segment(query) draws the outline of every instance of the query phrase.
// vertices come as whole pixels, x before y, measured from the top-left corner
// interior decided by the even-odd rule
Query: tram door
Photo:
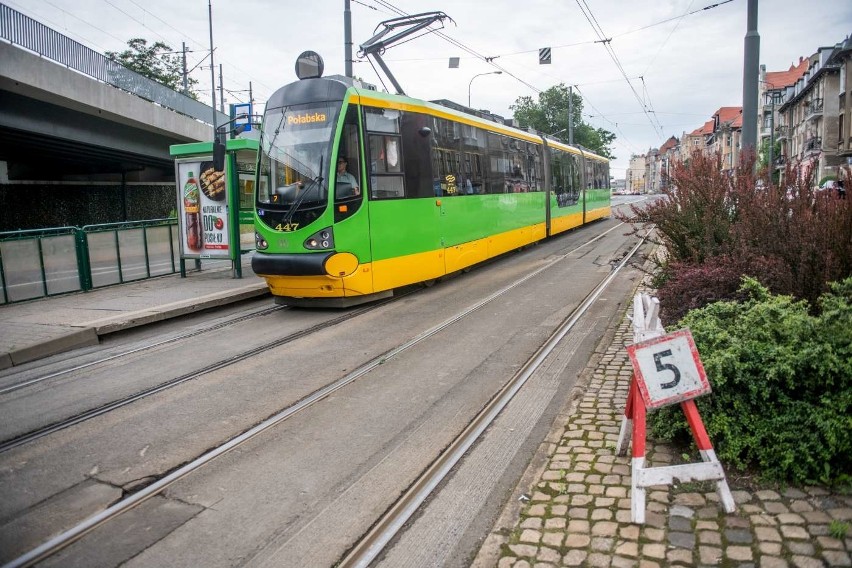
[[[441,250],[440,207],[436,200],[432,182],[430,158],[431,148],[431,131],[428,127],[429,119],[426,115],[394,109],[364,107],[364,117],[370,231],[374,283],[377,289],[385,289],[441,276],[444,270]]]

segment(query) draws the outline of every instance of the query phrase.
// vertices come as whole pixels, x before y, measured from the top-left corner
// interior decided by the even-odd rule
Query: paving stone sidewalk
[[[625,347],[632,342],[632,328],[626,315],[583,390],[567,414],[567,423],[549,452],[546,466],[525,496],[517,525],[501,547],[498,568],[576,566],[605,567],[724,566],[772,568],[795,567],[852,566],[852,495],[834,495],[819,487],[753,490],[743,489],[728,475],[738,512],[726,515],[719,503],[714,484],[708,482],[648,488],[645,525],[630,523],[630,456],[616,456],[614,452],[632,371]],[[670,465],[680,461],[671,447],[648,439],[647,467]],[[845,528],[845,535],[839,539],[830,535]]]

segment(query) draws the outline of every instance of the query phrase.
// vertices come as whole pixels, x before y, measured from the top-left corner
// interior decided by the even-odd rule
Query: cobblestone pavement
[[[632,371],[625,347],[633,341],[629,318],[625,317],[579,398],[575,399],[558,443],[551,446],[545,469],[524,497],[517,525],[502,545],[498,568],[565,566],[613,567],[726,566],[772,568],[795,567],[852,566],[852,496],[834,495],[819,487],[748,490],[738,488],[735,479],[729,479],[738,512],[726,515],[718,501],[714,484],[708,482],[648,488],[645,525],[630,523],[630,456],[615,456],[615,449]],[[681,462],[671,447],[648,439],[646,467],[670,465]]]

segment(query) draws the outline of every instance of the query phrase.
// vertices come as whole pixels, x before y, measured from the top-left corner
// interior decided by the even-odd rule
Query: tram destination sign
[[[631,361],[638,387],[647,408],[652,409],[669,405],[710,393],[711,389],[691,333],[687,328],[678,331],[637,343],[626,347]]]

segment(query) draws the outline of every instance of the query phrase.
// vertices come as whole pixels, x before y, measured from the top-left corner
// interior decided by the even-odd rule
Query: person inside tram
[[[338,158],[337,166],[336,185],[336,194],[337,198],[345,198],[360,195],[360,189],[358,185],[357,180],[352,174],[347,171],[348,162],[346,158],[342,156]]]

